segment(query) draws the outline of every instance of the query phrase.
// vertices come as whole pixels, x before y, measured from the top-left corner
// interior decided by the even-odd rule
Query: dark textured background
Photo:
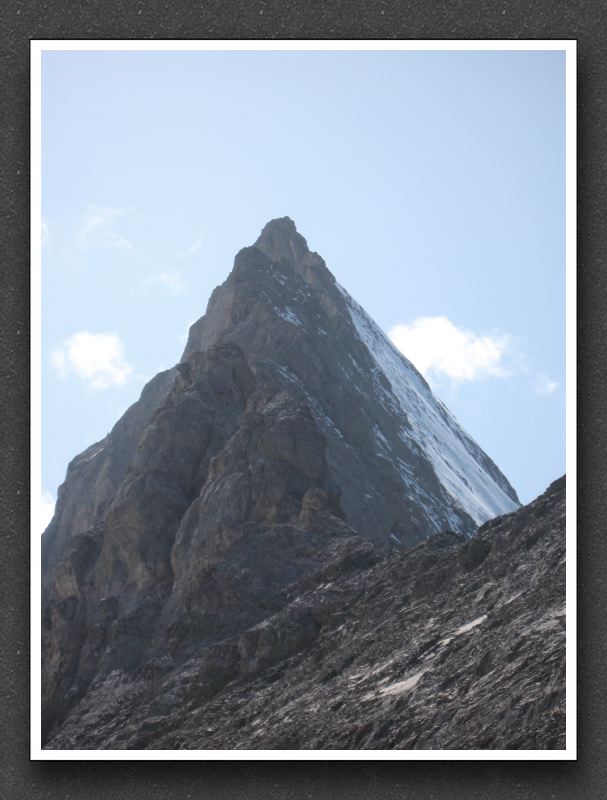
[[[605,227],[607,154],[607,6],[602,0],[501,2],[497,0],[382,2],[294,2],[177,1],[170,5],[159,1],[47,2],[7,0],[0,9],[0,206],[2,241],[0,337],[0,396],[5,403],[1,423],[1,468],[0,495],[2,511],[0,574],[1,599],[0,694],[1,757],[0,762],[0,796],[9,800],[24,798],[136,798],[248,798],[380,798],[485,800],[489,798],[598,800],[607,794],[607,667],[605,599],[607,592],[604,526],[606,483],[600,452],[605,440],[605,329],[607,236]],[[579,759],[577,763],[307,762],[29,762],[29,408],[29,42],[31,38],[574,38],[578,40],[579,129],[579,279],[579,587],[581,623],[579,657]]]

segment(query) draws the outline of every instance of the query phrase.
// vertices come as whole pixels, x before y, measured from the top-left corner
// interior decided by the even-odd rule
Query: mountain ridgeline
[[[43,736],[48,747],[155,747],[156,734],[142,735],[151,720],[201,708],[234,681],[246,681],[270,665],[294,658],[319,638],[331,614],[315,614],[293,587],[313,588],[329,572],[332,583],[388,563],[394,580],[405,553],[446,536],[458,553],[486,520],[521,513],[515,491],[490,458],[467,435],[417,371],[333,277],[320,256],[311,251],[289,218],[268,222],[256,243],[238,252],[231,274],[211,295],[205,315],[193,325],[180,363],[155,377],[109,433],[70,462],[53,519],[43,536]],[[284,619],[287,626],[267,642],[259,630],[272,630],[271,620]],[[172,743],[174,747],[207,746],[198,734]],[[139,721],[116,711],[121,697]]]

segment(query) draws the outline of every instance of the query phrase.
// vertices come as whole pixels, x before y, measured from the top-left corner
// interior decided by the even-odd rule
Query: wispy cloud
[[[41,223],[41,243],[42,247],[48,247],[50,244],[50,228],[48,223],[43,219]]]
[[[205,230],[201,232],[201,233],[197,235],[187,248],[184,251],[177,254],[177,258],[181,259],[185,259],[189,258],[193,256],[200,251],[204,241],[206,234]]]
[[[553,394],[558,387],[558,382],[551,379],[546,375],[541,372],[536,378],[534,384],[534,388],[537,394],[541,396],[549,396]]]
[[[427,379],[445,376],[457,383],[489,377],[507,377],[510,373],[504,362],[512,347],[511,337],[505,334],[478,334],[458,327],[445,316],[417,318],[410,324],[398,324],[389,331],[389,336],[393,342]]]
[[[178,258],[187,258],[191,257],[197,253],[201,249],[203,241],[203,237],[199,237],[194,240],[184,252],[178,254]]]
[[[78,250],[86,251],[96,249],[132,250],[134,246],[132,242],[118,231],[117,222],[132,213],[132,208],[101,206],[91,206],[86,213],[82,224],[76,231],[74,235],[74,242]]]
[[[50,522],[53,516],[56,502],[55,499],[50,492],[43,489],[39,503],[39,513],[38,520],[40,527],[40,534],[42,534]]]
[[[51,363],[57,373],[63,378],[71,374],[76,376],[93,389],[105,389],[110,387],[123,385],[132,373],[132,368],[126,360],[123,343],[118,335],[104,332],[95,334],[85,331],[79,331],[63,341],[60,347],[54,350],[51,355]]]
[[[189,289],[180,272],[175,270],[168,272],[161,272],[149,275],[144,278],[141,286],[145,290],[156,287],[166,290],[173,295],[185,295],[189,293]]]

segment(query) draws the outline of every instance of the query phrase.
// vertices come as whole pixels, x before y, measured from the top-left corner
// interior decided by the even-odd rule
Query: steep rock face
[[[334,536],[321,561],[286,587],[281,608],[258,623],[175,662],[169,655],[151,659],[137,671],[115,670],[97,679],[47,745],[52,748],[274,749],[563,749],[565,740],[565,481],[562,477],[531,505],[486,523],[471,540],[454,533],[438,534],[409,551],[388,550],[356,536]]]
[[[487,519],[518,507],[517,495],[501,472],[460,427],[441,402],[435,398],[421,375],[394,347],[366,313],[337,283],[320,256],[311,252],[289,218],[269,222],[254,246],[238,252],[231,276],[212,294],[205,316],[191,327],[184,358],[222,339],[237,343],[254,369],[270,364],[277,373],[276,377],[298,389],[310,405],[327,439],[327,459],[341,492],[341,504],[349,524],[365,535],[385,542],[396,525],[402,543],[409,546],[446,527],[468,534]]]
[[[495,465],[461,429],[412,365],[397,352],[365,312],[336,282],[321,258],[310,250],[287,217],[267,224],[255,245],[239,252],[229,278],[212,294],[205,316],[193,326],[180,364],[154,378],[106,438],[73,460],[59,495],[55,516],[43,537],[43,728],[48,737],[94,685],[113,674],[132,674],[151,663],[184,664],[197,653],[221,651],[228,675],[239,659],[220,644],[284,609],[287,587],[354,551],[374,560],[385,546],[410,547],[448,528],[468,537],[480,522],[518,507],[517,495]],[[258,652],[248,640],[237,648]],[[263,654],[246,657],[263,664]]]

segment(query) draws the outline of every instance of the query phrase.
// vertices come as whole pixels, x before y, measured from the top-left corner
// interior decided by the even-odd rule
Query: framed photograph
[[[576,760],[576,42],[572,40],[36,40],[31,41],[31,758],[35,760]]]

